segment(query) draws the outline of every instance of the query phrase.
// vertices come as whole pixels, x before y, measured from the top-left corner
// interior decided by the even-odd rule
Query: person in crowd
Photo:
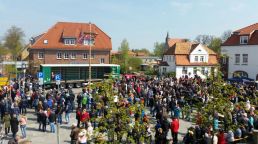
[[[55,128],[56,116],[54,112],[52,111],[51,110],[48,118],[50,127],[50,131],[51,133],[55,133]]]
[[[77,143],[80,130],[77,126],[76,124],[73,124],[71,128],[72,128],[70,136],[71,140],[71,144],[76,144]]]
[[[171,123],[171,130],[173,141],[174,144],[177,144],[178,142],[178,137],[179,123],[179,119],[177,117],[173,117]]]
[[[26,129],[27,121],[27,117],[23,114],[22,114],[19,120],[21,132],[22,134],[22,138],[26,138]]]
[[[87,135],[86,137],[87,131],[85,129],[81,129],[78,135],[78,144],[87,144]]]
[[[8,135],[10,131],[10,123],[11,117],[9,113],[7,112],[6,112],[3,118],[4,125],[5,129],[5,135]]]
[[[13,134],[13,136],[12,134],[13,138],[15,138],[17,133],[19,129],[18,127],[19,123],[19,122],[16,115],[12,115],[11,118],[10,122],[11,128],[11,130]]]
[[[80,127],[81,117],[82,110],[80,106],[78,106],[77,110],[76,108],[76,113],[77,127],[79,128]]]

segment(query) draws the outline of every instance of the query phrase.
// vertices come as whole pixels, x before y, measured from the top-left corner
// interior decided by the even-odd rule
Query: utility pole
[[[92,59],[91,50],[91,22],[89,22],[90,33],[89,44],[89,80],[88,85],[89,83],[89,90],[91,87],[91,57]]]

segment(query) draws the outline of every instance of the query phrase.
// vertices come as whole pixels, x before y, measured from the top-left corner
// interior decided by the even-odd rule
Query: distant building
[[[196,43],[186,41],[188,40],[182,39],[169,39],[167,36],[166,40],[166,44],[167,48],[162,58],[162,61],[160,62],[159,71],[160,74],[165,74],[171,72],[175,72],[177,78],[184,77],[184,76],[193,77],[196,75],[200,76],[201,78],[205,78],[212,73],[217,71],[218,62],[217,59],[217,54],[206,46]]]
[[[53,26],[45,33],[31,39],[31,44],[28,49],[29,53],[29,57],[30,65],[34,68],[39,66],[39,64],[85,64],[89,63],[89,54],[90,44],[92,49],[91,56],[91,64],[110,64],[110,52],[112,48],[111,39],[107,34],[94,24],[84,23],[62,22],[58,22]]]
[[[258,80],[258,61],[257,63],[258,57],[257,58],[258,50],[258,23],[255,23],[255,24],[242,28],[233,32],[229,38],[222,44],[221,51],[222,55],[224,55],[222,61],[222,66],[224,74],[226,78],[230,78],[239,76],[242,77],[247,77],[253,79]]]

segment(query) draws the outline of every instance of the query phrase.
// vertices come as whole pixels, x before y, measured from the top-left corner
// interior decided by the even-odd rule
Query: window
[[[64,44],[67,45],[75,45],[75,39],[64,39]]]
[[[198,62],[198,56],[195,56],[195,62]]]
[[[248,42],[248,36],[240,36],[240,44],[247,44]]]
[[[222,60],[222,64],[227,64],[227,57],[223,57]]]
[[[170,63],[172,60],[170,55],[169,58]]]
[[[62,54],[63,53],[59,52],[57,54],[57,59],[62,59]]]
[[[101,58],[100,61],[101,64],[105,63],[105,59],[103,58]]]
[[[235,54],[235,64],[239,64],[240,62],[240,54]]]
[[[182,70],[182,74],[187,74],[187,67],[183,67]]]
[[[163,73],[166,73],[166,67],[163,67]]]
[[[76,53],[71,53],[71,59],[76,59]]]
[[[69,59],[69,53],[65,52],[67,53],[64,53],[64,59]]]
[[[88,55],[87,53],[83,53],[83,59],[87,59]]]
[[[202,67],[201,72],[204,76],[205,73],[205,67]]]
[[[39,52],[38,55],[38,59],[44,59],[44,52]]]
[[[244,54],[242,55],[243,59],[243,64],[247,64],[248,62],[248,54]]]
[[[95,42],[94,39],[84,39],[83,44],[86,45],[94,45]]]
[[[200,59],[201,62],[204,62],[204,56],[201,56]]]
[[[193,74],[195,74],[196,76],[197,72],[197,67],[194,67],[193,70]]]

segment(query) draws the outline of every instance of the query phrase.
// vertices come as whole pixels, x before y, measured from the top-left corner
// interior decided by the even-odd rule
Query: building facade
[[[167,39],[166,41],[168,48],[164,54],[159,69],[159,73],[162,74],[173,72],[175,72],[177,78],[188,76],[186,77],[193,77],[197,75],[201,77],[202,78],[206,78],[212,73],[216,72],[217,70],[218,63],[217,58],[217,54],[213,51],[207,47],[201,44],[185,41],[187,40],[180,39],[182,40],[177,39],[175,40],[171,39],[171,41],[175,41],[171,44],[169,44],[170,39]]]
[[[31,68],[37,68],[41,64],[85,64],[89,63],[90,55],[89,57],[91,47],[91,64],[110,64],[110,52],[112,48],[111,38],[104,32],[94,24],[84,23],[59,22],[58,22],[45,33],[31,39],[31,44],[28,49],[29,53],[29,60]]]
[[[224,73],[227,78],[238,77],[247,77],[256,80],[258,80],[258,65],[257,61],[258,47],[258,23],[251,25],[240,29],[233,32],[229,38],[222,44],[221,51],[223,58],[222,62],[225,66],[223,68],[225,73]]]

